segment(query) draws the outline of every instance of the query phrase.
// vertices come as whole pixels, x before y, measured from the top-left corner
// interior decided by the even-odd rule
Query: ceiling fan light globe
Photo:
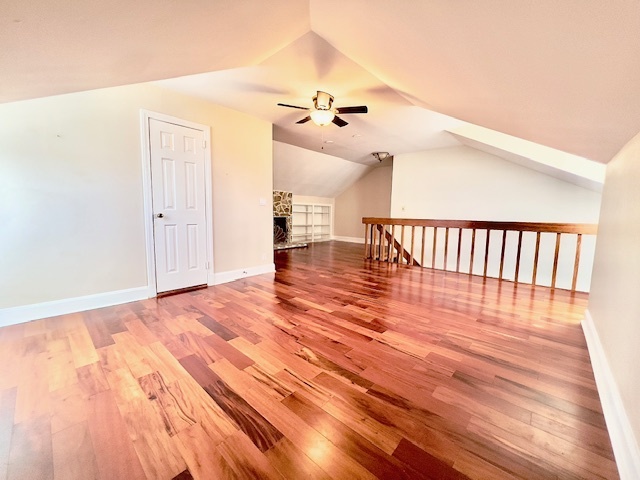
[[[335,117],[335,113],[331,110],[315,110],[310,113],[311,119],[316,125],[321,126],[325,126],[331,123]]]

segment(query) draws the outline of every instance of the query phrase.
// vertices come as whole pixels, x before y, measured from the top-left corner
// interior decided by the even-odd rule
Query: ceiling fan
[[[345,121],[336,115],[339,114],[361,114],[368,113],[368,106],[355,106],[336,108],[332,107],[334,97],[326,92],[317,91],[317,94],[313,97],[314,109],[292,105],[278,103],[279,106],[304,110],[311,110],[308,116],[295,123],[302,124],[312,120],[317,126],[324,126],[333,123],[339,127],[343,127],[349,124]]]

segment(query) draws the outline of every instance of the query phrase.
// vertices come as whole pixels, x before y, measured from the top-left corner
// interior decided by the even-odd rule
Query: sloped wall
[[[308,150],[281,142],[273,141],[273,175],[274,189],[289,191],[296,195],[334,198],[369,171],[371,167],[333,156]]]

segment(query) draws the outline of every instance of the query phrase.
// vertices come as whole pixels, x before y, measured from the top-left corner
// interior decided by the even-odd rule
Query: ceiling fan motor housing
[[[317,91],[317,94],[313,98],[314,105],[316,109],[321,110],[329,110],[331,109],[334,98],[333,96],[325,92]]]

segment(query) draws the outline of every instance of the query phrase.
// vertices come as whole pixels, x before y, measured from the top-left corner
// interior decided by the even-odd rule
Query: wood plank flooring
[[[587,296],[464,275],[363,260],[361,245],[329,242],[276,253],[277,272],[202,290],[0,328],[0,479],[308,479],[614,479],[618,476],[580,324],[587,302]]]

